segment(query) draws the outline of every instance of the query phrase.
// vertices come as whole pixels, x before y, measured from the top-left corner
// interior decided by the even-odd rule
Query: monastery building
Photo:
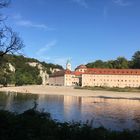
[[[81,65],[76,68],[75,71],[72,71],[71,69],[71,65],[70,61],[67,61],[66,68],[66,70],[59,71],[52,74],[49,78],[49,85],[62,86],[82,86],[82,87],[86,86],[90,86],[107,87],[118,87],[122,88],[127,87],[140,87],[140,69],[115,69],[97,68],[88,68],[84,65]]]

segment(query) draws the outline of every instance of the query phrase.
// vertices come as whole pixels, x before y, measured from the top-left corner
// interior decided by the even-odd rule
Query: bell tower
[[[67,60],[66,66],[66,70],[70,70],[71,72],[71,64],[70,60]]]

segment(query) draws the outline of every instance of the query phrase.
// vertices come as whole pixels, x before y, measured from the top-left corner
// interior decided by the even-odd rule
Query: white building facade
[[[100,87],[118,87],[122,88],[127,87],[140,87],[140,69],[108,69],[90,68],[85,67],[87,66],[81,65],[79,66],[73,71],[70,70],[71,66],[68,62],[66,68],[68,69],[59,72],[53,73],[55,74],[50,75],[49,81],[49,85],[62,86],[81,86],[83,87],[88,86],[95,87],[93,86]]]

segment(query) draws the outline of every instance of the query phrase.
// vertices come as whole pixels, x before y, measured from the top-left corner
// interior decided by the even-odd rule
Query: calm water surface
[[[73,121],[71,120],[86,122],[87,120],[91,121],[92,119],[93,123],[93,127],[96,127],[103,126],[106,128],[114,130],[130,129],[132,130],[140,128],[140,100],[118,99],[113,99],[90,97],[78,97],[68,96],[46,95],[39,95],[10,93],[6,92],[8,93],[0,93],[0,109],[10,110],[11,111],[21,113],[26,110],[33,107],[35,99],[38,104],[38,110],[42,110],[51,113],[52,118],[62,122],[65,121]]]

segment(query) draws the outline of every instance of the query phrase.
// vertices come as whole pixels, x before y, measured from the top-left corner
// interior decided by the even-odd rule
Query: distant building
[[[138,69],[114,69],[96,68],[88,68],[84,65],[81,65],[76,68],[75,71],[71,71],[71,66],[70,61],[68,61],[66,66],[66,70],[61,71],[53,73],[49,78],[49,85],[64,86],[82,86],[82,87],[86,86],[90,86],[107,87],[122,87],[120,88],[129,87],[140,87],[140,70]]]

